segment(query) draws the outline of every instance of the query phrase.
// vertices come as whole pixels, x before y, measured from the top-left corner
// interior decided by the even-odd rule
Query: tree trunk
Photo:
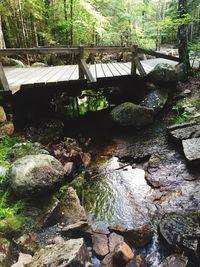
[[[71,0],[70,3],[70,25],[71,23],[70,28],[70,44],[73,45],[73,0]]]
[[[6,48],[5,43],[3,31],[2,27],[2,23],[1,16],[0,17],[0,49],[2,49]]]
[[[187,25],[183,23],[178,28],[179,49],[179,54],[180,62],[183,63],[186,71],[189,71],[190,67],[189,55],[188,50],[187,33]],[[184,18],[184,15],[187,14],[187,0],[179,0],[178,10],[179,14],[179,18]]]

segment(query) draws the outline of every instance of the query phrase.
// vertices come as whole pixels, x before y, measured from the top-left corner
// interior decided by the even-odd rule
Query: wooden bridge
[[[80,46],[76,48],[44,48],[10,49],[0,49],[0,56],[6,56],[43,54],[54,54],[58,55],[71,54],[78,56],[78,65],[67,65],[51,67],[28,67],[24,68],[10,67],[3,67],[0,64],[0,91],[14,94],[22,90],[26,90],[30,89],[35,90],[38,88],[41,90],[49,88],[55,88],[59,90],[69,91],[73,88],[77,88],[80,90],[101,88],[114,85],[117,80],[126,80],[137,74],[143,77],[154,68],[156,64],[161,63],[177,64],[179,58],[139,48],[137,46],[129,47],[86,47]],[[97,53],[118,53],[120,52],[127,52],[132,53],[131,62],[122,63],[122,62],[91,64],[86,64],[84,57],[84,52],[93,55]],[[143,61],[139,61],[139,54],[147,54],[157,58]]]

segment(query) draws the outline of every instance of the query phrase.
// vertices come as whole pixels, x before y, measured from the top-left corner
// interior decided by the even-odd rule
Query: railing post
[[[135,59],[137,56],[137,50],[138,46],[137,45],[133,45],[132,48],[132,52],[131,67],[131,75],[135,75],[136,73],[136,68]]]
[[[4,71],[1,61],[0,64],[0,90],[7,91],[11,90],[9,89],[9,85],[6,77]]]
[[[85,46],[81,45],[79,47],[79,79],[84,79],[84,73],[82,68],[81,61],[84,57],[84,47]]]

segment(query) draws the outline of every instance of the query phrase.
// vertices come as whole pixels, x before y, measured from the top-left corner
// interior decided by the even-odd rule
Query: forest
[[[104,46],[112,45],[115,46],[128,46],[134,43],[141,47],[159,50],[162,44],[166,44],[172,48],[178,46],[177,29],[183,23],[187,25],[187,38],[191,46],[196,50],[198,49],[200,26],[200,5],[198,0],[179,1],[167,0],[100,0],[8,0],[1,0],[0,5],[0,48],[19,47],[24,48],[28,47],[49,46],[75,46],[81,44],[87,45]],[[187,10],[180,10],[181,5],[184,9],[187,5]],[[183,11],[184,15],[179,15]]]

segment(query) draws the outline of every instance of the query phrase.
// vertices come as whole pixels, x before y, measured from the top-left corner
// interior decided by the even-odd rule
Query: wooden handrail
[[[0,49],[0,56],[9,56],[16,55],[39,54],[75,54],[79,54],[79,49],[77,48],[9,48],[5,49]]]

